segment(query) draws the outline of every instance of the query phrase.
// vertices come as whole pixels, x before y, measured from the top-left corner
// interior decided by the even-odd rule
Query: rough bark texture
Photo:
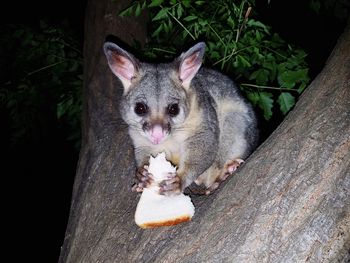
[[[74,187],[70,218],[59,262],[254,262],[345,262],[349,260],[350,236],[350,33],[350,25],[346,28],[324,69],[306,90],[294,109],[277,129],[254,153],[238,172],[209,197],[202,196],[192,198],[197,211],[192,222],[172,227],[147,230],[142,230],[135,225],[133,217],[139,196],[130,191],[134,170],[133,151],[124,125],[120,120],[117,110],[121,87],[108,69],[101,48],[106,35],[114,33],[126,41],[125,34],[120,32],[122,26],[114,16],[116,8],[110,1],[92,1],[88,4],[85,55],[86,60],[85,89],[84,141]],[[134,20],[124,25],[133,24],[134,28],[128,28],[128,32],[135,32],[143,27]]]

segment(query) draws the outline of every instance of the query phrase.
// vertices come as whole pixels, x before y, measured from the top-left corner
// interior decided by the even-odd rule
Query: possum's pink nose
[[[153,144],[158,144],[165,138],[166,134],[166,133],[162,127],[161,125],[155,124],[151,130],[150,134],[151,140]]]

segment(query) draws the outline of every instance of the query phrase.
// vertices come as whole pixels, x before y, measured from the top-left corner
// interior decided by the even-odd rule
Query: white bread
[[[153,175],[154,183],[149,187],[143,190],[143,192],[137,206],[135,214],[135,223],[142,228],[150,228],[164,226],[170,226],[185,222],[190,221],[193,215],[195,210],[190,198],[182,193],[174,196],[159,195],[159,188],[158,183],[165,179],[166,179],[168,173],[176,173],[176,167],[172,166],[171,163],[166,160],[165,153],[160,153],[154,159],[151,155],[148,171]]]

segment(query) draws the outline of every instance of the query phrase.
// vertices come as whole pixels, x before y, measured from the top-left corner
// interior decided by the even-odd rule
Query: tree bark
[[[107,63],[102,53],[102,46],[105,35],[116,34],[126,41],[125,33],[120,32],[120,18],[113,16],[120,6],[109,1],[98,1],[90,0],[87,11],[85,57],[86,61],[85,76],[84,138],[74,186],[70,216],[65,238],[60,257],[61,262],[345,262],[350,259],[350,114],[350,25],[345,29],[323,70],[302,95],[294,109],[277,129],[253,154],[235,175],[210,196],[198,196],[191,198],[197,210],[191,222],[171,227],[143,230],[137,227],[133,218],[139,196],[130,191],[135,169],[133,150],[125,126],[119,117],[118,104],[122,89],[120,85],[107,68]],[[144,25],[130,20],[126,25],[134,24],[127,29],[144,39]]]

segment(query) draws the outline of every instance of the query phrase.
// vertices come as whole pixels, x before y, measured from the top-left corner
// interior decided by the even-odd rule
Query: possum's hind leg
[[[207,188],[205,194],[208,195],[210,194],[217,189],[222,182],[226,180],[229,176],[233,174],[244,161],[242,159],[236,158],[238,159],[231,160],[226,162],[224,166],[219,175],[220,176],[217,176],[215,181]]]
[[[210,194],[219,187],[220,183],[226,180],[229,176],[233,174],[243,162],[243,158],[247,157],[249,145],[247,141],[246,131],[249,125],[249,119],[244,112],[239,112],[240,108],[233,105],[230,106],[226,112],[221,111],[221,119],[223,120],[220,124],[220,144],[215,163],[219,170],[209,176],[210,180],[207,180],[206,185],[207,187],[206,194]]]
[[[194,181],[198,185],[204,185],[206,188],[202,190],[196,190],[196,194],[203,194],[208,195],[210,194],[218,188],[222,182],[226,180],[229,176],[233,174],[244,161],[241,159],[237,158],[232,160],[226,161],[222,168],[220,168],[220,166],[218,162],[214,162],[213,165]]]
[[[250,111],[250,109],[238,102],[232,101],[226,101],[218,111],[220,123],[220,129],[219,148],[217,154],[216,159],[209,169],[199,176],[194,182],[198,185],[205,185],[206,189],[204,193],[208,195],[218,188],[222,182],[226,180],[229,176],[233,174],[243,162],[243,159],[247,157],[252,149],[255,145],[257,140],[255,119]]]

